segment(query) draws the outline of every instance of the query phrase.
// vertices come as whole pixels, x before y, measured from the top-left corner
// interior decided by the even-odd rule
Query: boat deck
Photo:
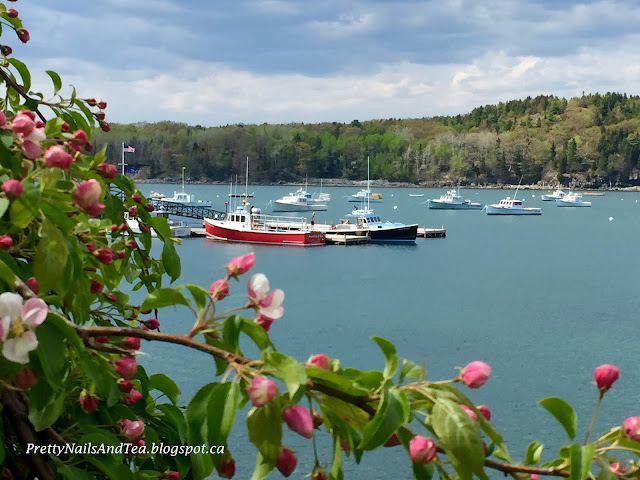
[[[444,226],[440,228],[433,228],[419,227],[417,233],[417,237],[428,238],[446,238],[446,230]]]
[[[351,245],[368,243],[370,241],[370,237],[366,235],[354,235],[338,233],[330,233],[326,235],[326,245]]]

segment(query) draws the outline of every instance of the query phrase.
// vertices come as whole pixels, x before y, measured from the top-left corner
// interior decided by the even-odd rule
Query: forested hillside
[[[625,186],[638,184],[640,144],[640,97],[614,93],[585,95],[568,100],[552,96],[540,96],[479,107],[464,115],[415,119],[354,120],[350,123],[233,125],[206,128],[170,122],[112,125],[110,134],[95,130],[93,139],[97,149],[106,142],[109,162],[118,163],[121,158],[121,142],[134,146],[137,152],[126,155],[129,165],[139,169],[139,178],[179,178],[182,166],[186,166],[186,175],[193,180],[226,181],[236,175],[243,178],[246,156],[250,157],[250,180],[254,182],[299,181],[305,178],[340,178],[354,180],[366,179],[366,158],[370,157],[372,179],[428,184],[440,182],[481,185],[517,183],[534,184],[540,181],[570,183],[596,187],[602,184]]]

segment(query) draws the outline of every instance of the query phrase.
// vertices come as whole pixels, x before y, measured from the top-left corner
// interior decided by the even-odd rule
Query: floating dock
[[[424,238],[446,238],[446,230],[443,225],[441,228],[433,228],[419,227],[417,231],[417,236]]]
[[[190,236],[193,237],[204,237],[206,236],[205,229],[206,228],[200,227],[191,227],[191,231]]]
[[[337,233],[326,234],[326,245],[351,245],[368,243],[370,241],[370,237],[365,235],[353,235]]]

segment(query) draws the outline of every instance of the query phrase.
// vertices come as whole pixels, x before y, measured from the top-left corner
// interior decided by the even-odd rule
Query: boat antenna
[[[185,193],[185,166],[183,166],[182,169],[182,193]]]
[[[519,182],[514,195],[514,199],[515,201],[517,197],[517,193],[523,177],[523,175],[522,175]]]

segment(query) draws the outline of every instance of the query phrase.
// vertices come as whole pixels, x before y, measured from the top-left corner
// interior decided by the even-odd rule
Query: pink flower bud
[[[137,390],[133,389],[129,392],[129,394],[124,397],[124,401],[127,406],[131,406],[138,402],[142,397],[141,393]]]
[[[78,144],[83,145],[87,143],[88,141],[88,137],[85,131],[81,129],[79,129],[74,132],[73,137],[73,141]]]
[[[94,255],[95,255],[99,262],[103,263],[104,264],[111,264],[113,261],[114,255],[113,251],[108,248],[104,247],[95,251]]]
[[[401,442],[397,432],[394,432],[387,440],[383,446],[386,447],[391,447],[396,446],[401,444]]]
[[[533,475],[532,473],[530,477],[531,479],[532,480],[537,480],[539,479],[539,475],[537,473],[533,473]]]
[[[40,146],[36,142],[29,140],[24,140],[22,146],[22,150],[24,154],[27,158],[31,160],[35,160],[39,158],[42,154],[42,150]]]
[[[254,319],[255,323],[261,326],[262,326],[265,331],[269,331],[271,325],[274,321],[274,319],[273,319],[261,314],[260,314]]]
[[[258,376],[253,378],[248,389],[248,394],[252,404],[255,407],[261,407],[272,400],[276,392],[277,387],[274,380],[262,376]]]
[[[96,167],[98,171],[100,171],[103,177],[107,179],[114,179],[117,173],[117,169],[115,165],[106,162],[102,162]]]
[[[101,120],[101,121],[105,119],[105,112],[101,111],[99,111],[94,114],[96,118],[96,119]]]
[[[462,382],[467,386],[471,388],[479,388],[485,383],[489,376],[492,368],[487,364],[481,361],[472,361],[461,371],[460,376]]]
[[[35,125],[36,129],[44,129],[46,125],[43,121],[39,120],[35,122]]]
[[[18,17],[18,11],[12,8],[6,10],[7,15],[11,18],[15,18]]]
[[[101,100],[101,101],[97,103],[97,107],[102,110],[106,109],[107,107],[107,102]]]
[[[69,153],[65,151],[63,147],[59,145],[53,145],[48,148],[44,155],[44,162],[47,167],[53,167],[65,169],[68,169],[71,165],[73,161],[73,157]]]
[[[436,455],[436,446],[432,439],[417,435],[411,439],[409,446],[409,455],[413,463],[428,464]]]
[[[7,235],[0,235],[0,248],[7,250],[12,247],[13,242],[12,237],[11,237]]]
[[[35,127],[35,123],[33,119],[28,115],[24,113],[20,112],[13,117],[11,124],[12,129],[15,133],[24,137],[29,135],[33,131]]]
[[[609,364],[604,364],[595,368],[594,373],[594,378],[597,386],[600,391],[604,392],[610,389],[613,384],[619,377],[619,369],[615,365]]]
[[[321,369],[326,370],[331,370],[331,361],[328,356],[323,353],[318,353],[320,354],[311,355],[304,366],[314,366]]]
[[[40,293],[39,292],[39,285],[35,277],[31,277],[25,281],[26,285],[36,294]]]
[[[289,428],[290,429],[295,432],[306,438],[311,438],[313,433],[313,420],[308,409],[300,405],[293,405],[293,406],[285,410],[282,415],[284,420]]]
[[[254,265],[255,261],[255,253],[252,252],[245,255],[235,257],[231,259],[229,263],[225,268],[227,269],[229,276],[237,277],[238,275],[246,273]]]
[[[132,443],[137,441],[141,439],[144,434],[144,424],[142,420],[138,419],[134,421],[127,419],[121,419],[119,422],[120,429],[120,433],[124,436],[125,439]]]
[[[492,419],[491,418],[491,412],[488,406],[481,404],[482,405],[477,405],[476,408],[480,413],[483,416],[488,420]]]
[[[109,337],[107,336],[97,336],[93,338],[95,342],[103,344],[108,342],[109,341]]]
[[[12,49],[10,46],[6,45],[0,45],[0,53],[1,51],[2,55],[7,56],[11,55],[12,51]],[[4,125],[4,122],[2,122],[1,124],[0,122],[0,126]],[[3,114],[4,116],[4,111]]]
[[[126,255],[124,251],[120,250],[119,250],[115,252],[116,256],[120,259],[123,259]]]
[[[153,212],[154,210],[154,206],[152,204],[148,203],[144,205],[144,209],[148,212]]]
[[[98,403],[98,398],[90,394],[84,389],[83,389],[80,394],[79,398],[79,402],[84,412],[88,414],[96,410]]]
[[[28,31],[26,29],[22,28],[17,28],[16,33],[18,37],[23,43],[27,43],[30,39],[30,35]]]
[[[105,132],[109,132],[110,130],[110,125],[106,122],[101,122],[100,124],[100,128]]]
[[[137,361],[134,357],[126,356],[124,357],[120,357],[114,364],[114,368],[117,373],[122,377],[130,381],[135,375],[137,371],[138,367]]]
[[[621,462],[613,462],[609,466],[612,472],[618,475],[622,475],[622,474],[626,473],[626,469],[624,467]]]
[[[137,243],[134,239],[130,239],[125,242],[125,244],[127,248],[132,250],[138,248],[138,244]]]
[[[96,102],[95,98],[90,97],[90,98],[85,99],[85,102],[90,106],[95,106],[97,102]]]
[[[112,301],[110,302],[115,302],[117,301],[117,297],[115,294],[111,293],[107,293],[105,296],[107,300]]]
[[[38,379],[36,373],[32,370],[28,368],[24,368],[16,374],[15,380],[15,384],[20,388],[25,390],[37,384]]]
[[[14,179],[10,179],[2,183],[2,190],[5,194],[7,198],[12,199],[18,198],[23,192],[23,187],[19,181]]]
[[[292,474],[296,467],[297,463],[297,458],[295,454],[289,449],[281,445],[279,453],[276,459],[276,467],[284,477],[288,477]]]
[[[477,415],[471,408],[466,405],[462,404],[459,404],[460,408],[467,413],[472,420],[477,421]]]
[[[90,179],[81,182],[77,187],[73,195],[74,200],[79,207],[85,211],[90,210],[93,205],[98,204],[102,190],[100,183],[94,179]]]
[[[127,393],[131,392],[133,388],[133,381],[122,378],[119,378],[117,382],[119,387],[122,392]]]
[[[19,112],[18,113],[18,114],[23,115],[27,115],[29,118],[35,122],[36,116],[35,112],[31,110],[27,109],[24,109]]]
[[[124,348],[132,350],[139,350],[140,348],[141,343],[141,339],[137,337],[128,336],[130,337],[125,337],[124,344]]]
[[[214,301],[220,300],[224,298],[229,295],[229,287],[227,282],[223,279],[219,279],[214,282],[210,285],[210,292]]]
[[[90,282],[90,292],[93,294],[101,293],[104,287],[103,284],[97,281],[98,280],[91,279]]]
[[[129,208],[129,213],[130,217],[136,217],[138,213],[137,207],[134,206]]]
[[[61,132],[65,133],[66,132],[69,130],[70,126],[67,122],[63,122],[61,126]]]
[[[233,477],[235,473],[235,461],[231,455],[227,452],[222,459],[220,468],[218,471],[218,475],[222,478],[227,478],[229,479]]]
[[[159,328],[160,324],[159,320],[156,318],[153,318],[149,319],[144,322],[145,326],[151,330],[155,330]]]
[[[631,416],[624,420],[623,425],[622,425],[624,429],[627,436],[632,439],[640,442],[640,416]]]
[[[132,196],[132,199],[137,203],[141,203],[141,197],[138,193],[134,193]]]
[[[167,470],[159,477],[168,480],[179,480],[179,472],[175,471]]]
[[[149,228],[148,224],[140,222],[139,221],[139,225],[138,223],[141,232],[143,233],[147,233],[149,232]]]

